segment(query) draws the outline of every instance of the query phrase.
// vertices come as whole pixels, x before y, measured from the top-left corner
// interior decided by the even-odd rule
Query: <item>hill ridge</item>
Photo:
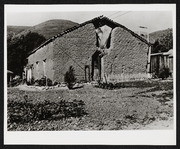
[[[18,37],[22,36],[20,35],[25,35],[29,32],[35,32],[42,35],[47,39],[48,39],[63,31],[76,25],[77,25],[79,24],[70,20],[56,19],[51,19],[33,26],[30,27],[22,31],[17,34],[15,34],[15,38]],[[15,28],[20,26],[14,26]]]

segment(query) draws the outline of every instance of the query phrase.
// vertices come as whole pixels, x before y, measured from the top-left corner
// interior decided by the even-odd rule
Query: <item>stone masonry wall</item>
[[[148,51],[148,45],[131,35],[130,33],[123,29],[119,27],[115,27],[117,28],[113,29],[111,37],[111,46],[107,55],[104,56],[104,72],[107,74],[120,74],[124,73],[125,74],[131,74],[146,73],[146,68],[148,57],[147,53]]]
[[[64,80],[64,75],[68,70],[71,65],[74,67],[76,76],[78,80],[78,81],[83,80],[85,80],[85,65],[89,65],[91,69],[91,58],[93,54],[97,49],[96,44],[96,36],[95,29],[93,24],[88,24],[86,25],[66,34],[61,37],[56,39],[53,42],[54,48],[54,64],[53,68],[54,72],[54,81],[61,82],[65,81]]]
[[[36,81],[37,78],[38,79],[42,78],[44,75],[51,79],[52,81],[53,79],[54,74],[53,67],[53,45],[54,44],[50,43],[49,44],[41,48],[34,53],[29,56],[28,59],[28,64],[33,65],[32,71],[32,75]],[[45,73],[44,71],[43,60],[45,60]]]

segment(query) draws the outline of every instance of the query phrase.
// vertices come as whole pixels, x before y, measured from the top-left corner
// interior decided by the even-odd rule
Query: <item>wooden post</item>
[[[101,60],[101,78],[103,81],[104,83],[105,80],[104,75],[105,77],[104,72],[104,57],[102,57]]]
[[[149,46],[148,49],[148,58],[147,69],[147,73],[150,73],[150,69],[151,59],[151,46]]]

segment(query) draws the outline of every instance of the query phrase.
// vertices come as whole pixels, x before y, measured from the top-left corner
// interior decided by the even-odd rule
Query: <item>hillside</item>
[[[158,40],[161,45],[166,46],[164,47],[168,50],[173,48],[173,35],[172,28],[169,28],[165,30],[162,30],[150,33],[150,42],[153,43],[157,40]]]
[[[47,40],[48,39],[63,31],[76,25],[78,25],[77,23],[67,20],[51,20],[44,22],[29,28],[27,30],[23,31],[22,32],[18,34],[18,36],[25,35],[29,32],[35,32],[39,34],[44,36]]]
[[[152,43],[157,39],[161,39],[165,36],[168,36],[166,35],[172,34],[172,28],[169,28],[165,30],[162,30],[150,33],[150,40]]]
[[[34,26],[32,27],[28,27],[26,30],[26,27],[8,27],[7,38],[7,46],[8,54],[7,52],[8,60],[8,70],[10,70],[14,72],[14,74],[21,75],[23,70],[23,66],[24,66],[26,62],[26,58],[27,54],[47,40],[47,39],[52,37],[62,32],[67,29],[79,24],[66,20],[50,20]]]
[[[15,35],[18,34],[23,31],[28,29],[29,28],[31,27],[29,26],[7,26],[7,33],[10,33],[11,32],[15,34]]]

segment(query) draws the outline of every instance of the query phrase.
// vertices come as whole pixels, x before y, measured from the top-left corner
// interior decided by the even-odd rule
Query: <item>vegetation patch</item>
[[[24,101],[14,101],[12,100],[8,102],[8,123],[14,123],[21,124],[38,121],[47,120],[57,120],[65,118],[74,117],[80,117],[87,114],[85,111],[84,106],[85,105],[83,101],[81,100],[78,101],[78,100],[69,101],[61,100],[58,102],[51,102],[46,100],[44,101],[40,101],[35,103],[29,102],[25,99]],[[28,97],[23,97],[26,98]]]
[[[73,67],[71,66],[70,66],[68,71],[65,73],[64,78],[65,83],[66,82],[69,89],[73,89],[73,87],[76,81],[75,72]]]
[[[168,90],[173,88],[173,84],[172,80],[171,82],[163,81],[165,82],[161,81],[157,81],[147,80],[144,80],[140,81],[136,81],[120,82],[106,82],[108,83],[103,82],[99,82],[97,86],[96,84],[96,87],[106,89],[110,89],[110,90],[114,89],[127,88],[146,88],[153,87],[149,90]]]

